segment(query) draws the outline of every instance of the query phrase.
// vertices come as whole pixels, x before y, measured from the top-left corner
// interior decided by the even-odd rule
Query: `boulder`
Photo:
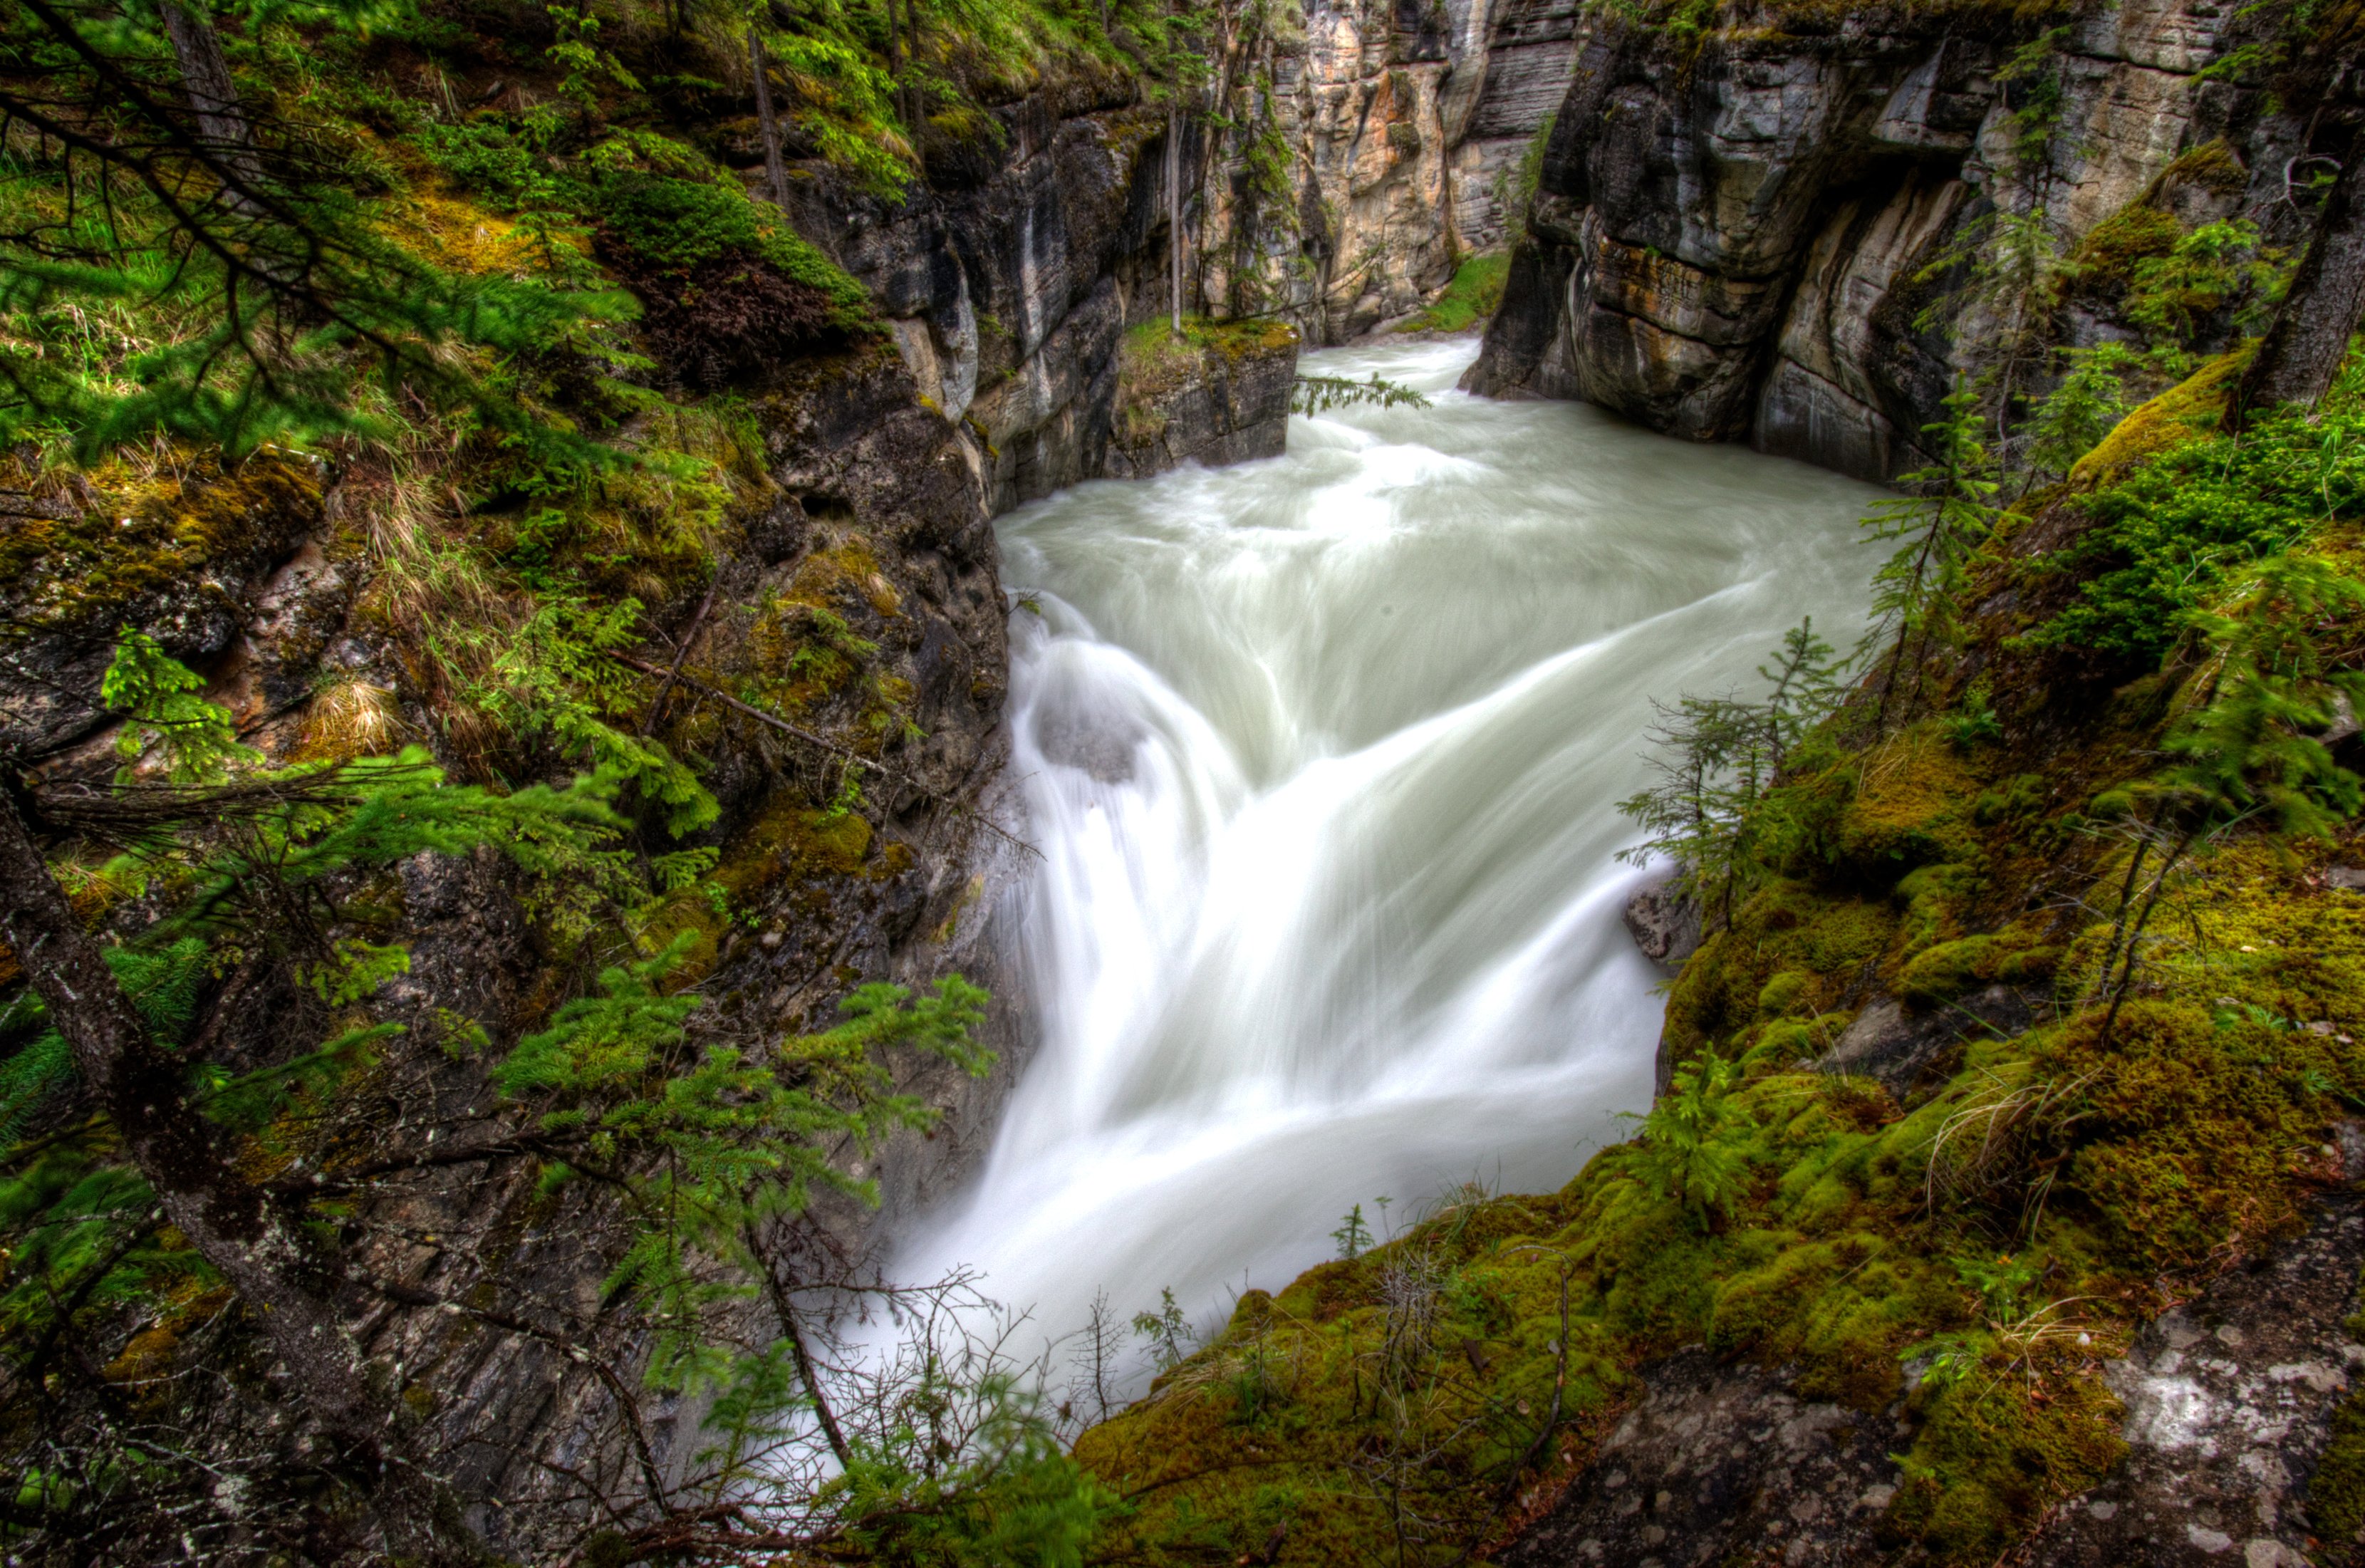
[[[1672,969],[1679,968],[1698,948],[1702,939],[1702,913],[1696,901],[1675,893],[1666,879],[1638,888],[1628,899],[1621,918],[1639,948],[1653,962]]]
[[[2023,1032],[2035,1021],[2035,1010],[2024,994],[2006,985],[1994,985],[1922,1013],[1910,1011],[1895,999],[1884,997],[1866,1005],[1830,1051],[1814,1063],[1815,1071],[1876,1077],[1901,1100],[1927,1070],[1942,1065],[1958,1042],[1974,1035],[2009,1037]]]

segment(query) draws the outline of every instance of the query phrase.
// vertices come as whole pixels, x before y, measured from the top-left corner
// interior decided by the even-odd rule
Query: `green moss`
[[[759,259],[829,300],[840,330],[863,330],[875,327],[868,291],[793,230],[774,207],[753,201],[741,189],[718,183],[629,174],[611,176],[597,185],[593,208],[617,241],[662,271],[684,274],[705,263],[741,254]]]
[[[2248,172],[2229,142],[2220,136],[2202,143],[2180,155],[2161,175],[2161,185],[2177,181],[2199,185],[2221,196],[2238,196],[2247,189]]]
[[[1158,402],[1179,390],[1237,371],[1250,362],[1295,353],[1298,339],[1296,329],[1274,318],[1220,320],[1186,315],[1180,335],[1173,331],[1170,319],[1163,316],[1130,328],[1120,342],[1114,424],[1118,444],[1130,448],[1145,447],[1164,432],[1168,419]]]
[[[2095,448],[2075,465],[2069,476],[2074,484],[2097,485],[2148,457],[2215,429],[2220,424],[2236,379],[2247,364],[2255,346],[2247,345],[2207,362],[2185,380],[2134,409]]]
[[[2352,1392],[2333,1415],[2329,1440],[2306,1487],[2310,1521],[2318,1539],[2329,1541],[2353,1541],[2365,1530],[2365,1391]]]
[[[2119,1432],[2122,1406],[2094,1372],[2095,1357],[2048,1346],[2020,1361],[2004,1353],[1999,1365],[1981,1364],[1963,1380],[1915,1401],[1923,1424],[1906,1460],[1906,1484],[1892,1506],[1886,1534],[1917,1543],[1942,1562],[1988,1562],[2041,1517],[2048,1505],[2102,1480],[2126,1452]]]
[[[1786,970],[1775,974],[1759,991],[1756,1012],[1762,1019],[1781,1019],[1790,1016],[1809,1002],[1815,977],[1800,970]]]
[[[187,588],[219,565],[290,543],[319,522],[323,473],[310,463],[265,453],[231,466],[216,454],[183,458],[183,466],[144,474],[118,465],[90,472],[71,488],[21,472],[14,481],[22,494],[54,493],[49,506],[11,519],[0,539],[0,606],[19,633],[103,621],[142,597]]]
[[[2123,286],[2131,280],[2135,263],[2146,258],[2166,255],[2183,236],[2183,228],[2171,214],[2142,199],[2104,219],[2087,234],[2070,258],[2084,280],[2096,284]]]
[[[1993,975],[1999,944],[1994,936],[1978,935],[1936,945],[1924,951],[1905,965],[1900,979],[1899,993],[1910,1005],[1925,1008],[1934,1006],[1971,990]]]
[[[1395,326],[1398,332],[1463,332],[1484,324],[1498,308],[1508,276],[1509,256],[1506,251],[1474,254],[1463,260],[1443,291],[1422,310]]]

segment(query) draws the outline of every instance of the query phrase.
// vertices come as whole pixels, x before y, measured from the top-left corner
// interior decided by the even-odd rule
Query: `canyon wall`
[[[1295,320],[1312,343],[1344,342],[1417,310],[1450,280],[1462,256],[1500,245],[1510,225],[1516,165],[1558,104],[1571,75],[1576,7],[1573,0],[1458,0],[1435,9],[1380,0],[1319,5],[1305,14],[1302,28],[1246,49],[1240,73],[1256,85],[1244,102],[1246,126],[1225,138],[1197,235],[1195,294],[1233,315],[1274,310]]]
[[[1584,398],[1686,438],[1735,440],[1876,480],[1922,465],[1917,435],[2000,331],[1998,291],[1975,280],[2017,221],[2041,215],[2055,257],[2070,260],[2105,221],[2140,206],[2170,215],[2183,230],[2239,214],[2286,242],[2303,228],[2284,188],[2292,161],[2307,150],[2308,123],[2298,107],[2219,67],[2246,39],[2243,12],[2213,0],[2135,0],[2065,14],[2037,62],[2010,63],[2040,29],[2004,14],[1880,7],[1832,15],[1762,6],[1706,35],[1688,36],[1597,8],[1580,26],[1576,73],[1557,118],[1498,315],[1465,386],[1484,393]],[[2136,340],[2106,278],[2057,297],[2061,346]],[[2196,348],[2223,347],[2234,327],[2206,322]]]

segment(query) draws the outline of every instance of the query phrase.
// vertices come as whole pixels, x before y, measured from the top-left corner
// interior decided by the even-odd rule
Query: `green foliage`
[[[1154,1361],[1160,1371],[1171,1370],[1189,1355],[1196,1337],[1169,1287],[1162,1288],[1158,1310],[1138,1312],[1132,1320],[1133,1333],[1148,1341]]]
[[[1332,409],[1369,405],[1385,408],[1428,408],[1429,400],[1416,390],[1384,380],[1375,373],[1362,383],[1349,378],[1302,374],[1297,377],[1291,401],[1291,412],[1303,415],[1317,415]]]
[[[1933,465],[1901,476],[1900,486],[1919,494],[1878,504],[1862,520],[1865,530],[1874,540],[1902,542],[1873,577],[1874,631],[1867,634],[1867,646],[1893,629],[1880,704],[1884,718],[1911,665],[1912,680],[1906,711],[1921,694],[1922,665],[1931,649],[1949,643],[1958,630],[1957,609],[1970,566],[2001,515],[1995,501],[2000,487],[1979,435],[1978,395],[1971,386],[1959,384],[1945,401],[1945,417],[1923,428]]]
[[[1958,748],[1967,750],[2000,740],[2002,735],[2001,721],[1994,710],[1985,686],[1975,684],[1952,709],[1941,717],[1940,727],[1949,741]]]
[[[2052,28],[2017,45],[1994,77],[2009,86],[2011,108],[2007,120],[2015,174],[2024,183],[2031,182],[2046,158],[2063,111],[2064,93],[2060,69],[2061,46],[2071,31],[2067,26]]]
[[[1373,1235],[1364,1218],[1361,1205],[1358,1202],[1342,1219],[1342,1225],[1330,1235],[1338,1249],[1337,1255],[1341,1260],[1351,1260],[1369,1249],[1373,1242]]]
[[[2115,427],[2130,409],[2125,383],[2141,364],[2140,357],[2125,344],[2111,342],[2089,349],[2056,351],[2064,374],[2055,387],[2036,407],[2026,425],[2026,461],[2034,472],[2063,477]]]
[[[817,291],[829,301],[835,324],[842,330],[860,331],[874,324],[868,292],[787,225],[776,208],[756,202],[736,186],[627,172],[600,180],[590,197],[591,210],[632,250],[666,272],[687,273],[703,263],[734,255],[754,256],[777,267],[792,281]]]
[[[1462,262],[1443,293],[1422,310],[1398,324],[1395,330],[1401,333],[1423,331],[1461,332],[1483,325],[1499,306],[1510,264],[1508,252],[1494,252],[1471,256]]]
[[[127,721],[115,748],[123,764],[118,780],[128,782],[140,761],[152,750],[163,759],[164,774],[175,783],[216,783],[225,778],[234,765],[257,761],[261,754],[239,742],[230,711],[200,696],[207,682],[164,653],[152,638],[127,625],[119,631],[115,656],[102,680],[101,701]]]
[[[2352,713],[2365,700],[2365,673],[2327,655],[2322,641],[2326,626],[2353,621],[2365,608],[2365,584],[2318,558],[2289,554],[2264,565],[2252,587],[2227,611],[2194,617],[2196,625],[2217,651],[2205,703],[2174,725],[2163,745],[2173,762],[2159,781],[2180,807],[2221,821],[2257,815],[2281,838],[2333,838],[2365,802],[2358,777],[2337,762],[2321,736],[2343,707]]]
[[[2315,412],[2283,411],[2261,417],[2240,435],[2219,435],[2177,446],[2080,503],[2093,525],[2053,565],[2090,574],[2068,607],[2027,633],[2031,645],[2079,648],[2131,665],[2153,666],[2190,631],[2195,612],[2243,566],[2286,549],[2318,526],[2358,515],[2365,494],[2365,407],[2348,387]]]
[[[660,990],[664,976],[678,963],[686,937],[653,958],[604,970],[599,993],[566,1002],[547,1029],[523,1038],[492,1073],[498,1088],[537,1107],[543,1131],[579,1143],[592,1161],[636,1172],[621,1178],[641,1223],[606,1286],[637,1294],[660,1327],[646,1374],[655,1386],[676,1389],[708,1381],[725,1386],[772,1376],[765,1362],[734,1361],[706,1338],[706,1309],[750,1292],[761,1263],[747,1249],[754,1227],[805,1211],[816,1191],[835,1191],[876,1203],[876,1182],[848,1175],[838,1161],[841,1145],[866,1158],[894,1129],[932,1127],[939,1113],[914,1097],[892,1092],[888,1051],[910,1048],[981,1076],[993,1058],[971,1040],[985,995],[955,974],[921,997],[891,984],[864,986],[840,1005],[847,1019],[829,1031],[785,1041],[771,1064],[723,1045],[690,1050],[684,1025],[700,999]],[[572,1180],[575,1168],[563,1159],[546,1168],[546,1185]],[[711,1258],[734,1265],[719,1276],[703,1263]]]
[[[173,60],[151,18],[74,6],[0,17],[0,37],[17,70],[41,78],[46,112],[77,131],[79,159],[52,152],[46,138],[34,156],[7,155],[0,196],[0,434],[62,447],[85,463],[154,434],[219,445],[236,457],[271,442],[306,445],[342,436],[386,437],[394,423],[372,406],[384,398],[466,418],[548,454],[591,459],[595,449],[572,428],[548,421],[487,367],[491,359],[610,345],[632,306],[617,292],[559,287],[542,278],[454,272],[398,240],[382,218],[383,169],[333,150],[352,142],[302,121],[252,145],[200,146],[176,122],[185,90],[156,63]],[[387,17],[377,6],[307,11],[306,26],[357,31]]]
[[[2205,319],[2226,310],[2236,333],[2259,330],[2280,297],[2290,268],[2281,252],[2263,246],[2258,227],[2245,218],[2208,223],[2179,239],[2164,254],[2145,257],[2132,263],[2126,314],[2156,348],[2177,352],[2189,347]]]
[[[1507,218],[1524,218],[1540,187],[1543,165],[1557,122],[1557,109],[1547,115],[1523,148],[1518,162],[1499,175],[1498,196]]]
[[[1662,857],[1674,861],[1677,894],[1701,900],[1719,919],[1729,923],[1734,907],[1756,887],[1765,872],[1761,858],[1772,823],[1764,810],[1769,792],[1796,746],[1837,707],[1847,665],[1812,629],[1811,617],[1788,633],[1772,663],[1757,666],[1766,694],[1759,700],[1685,696],[1672,708],[1659,706],[1659,724],[1651,733],[1661,782],[1620,802],[1619,809],[1650,836],[1619,853],[1620,858],[1638,865]]]
[[[1732,1134],[1743,1111],[1730,1094],[1739,1078],[1738,1064],[1709,1056],[1674,1072],[1669,1092],[1657,1099],[1642,1121],[1640,1137],[1627,1151],[1628,1165],[1658,1198],[1680,1201],[1697,1223],[1705,1225],[1712,1216],[1729,1212],[1743,1189],[1748,1169],[1745,1153]]]

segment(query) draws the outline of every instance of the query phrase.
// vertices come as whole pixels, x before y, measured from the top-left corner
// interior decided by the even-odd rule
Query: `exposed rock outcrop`
[[[2100,1485],[2061,1503],[2004,1561],[2030,1568],[2241,1564],[2272,1568],[2345,1560],[2346,1544],[2313,1540],[2307,1484],[2326,1448],[2332,1417],[2365,1361],[2348,1324],[2365,1250],[2365,1214],[2351,1193],[2328,1198],[2313,1227],[2252,1270],[2236,1271],[2146,1327],[2102,1375],[2124,1406],[2125,1458]],[[1508,1568],[1603,1568],[1614,1564],[1777,1562],[1788,1568],[1896,1562],[1899,1543],[1883,1536],[1883,1518],[1906,1479],[1893,1457],[1906,1448],[1913,1419],[1910,1400],[1871,1412],[1799,1396],[1788,1370],[1720,1360],[1692,1350],[1643,1369],[1644,1392],[1615,1422],[1587,1470],[1497,1559]]]
[[[1925,1011],[1912,1012],[1892,998],[1881,997],[1869,1003],[1814,1066],[1818,1071],[1869,1076],[1879,1081],[1901,1101],[1926,1076],[1945,1077],[1959,1054],[1953,1048],[1967,1038],[2018,1035],[2039,1015],[2030,999],[2010,986],[1994,985]]]
[[[1001,1054],[1001,1070],[979,1081],[941,1061],[907,1069],[898,1087],[944,1112],[930,1136],[903,1132],[852,1164],[880,1183],[880,1208],[832,1198],[816,1206],[806,1243],[838,1270],[858,1266],[874,1240],[967,1171],[1026,1051],[1024,967],[1008,961],[1009,922],[994,918],[1020,879],[1014,843],[976,824],[993,818],[1007,655],[985,469],[975,440],[927,406],[893,349],[879,345],[787,367],[748,400],[761,439],[759,501],[717,531],[712,596],[653,607],[652,619],[687,639],[683,681],[650,723],[678,755],[693,756],[724,814],[712,834],[734,918],[724,923],[701,896],[671,901],[652,916],[654,937],[683,936],[685,970],[706,1001],[688,1020],[693,1041],[740,1045],[829,1026],[854,985],[885,979],[920,986],[957,970],[994,992],[981,1040]],[[71,775],[104,773],[112,717],[93,701],[119,623],[140,626],[208,678],[250,741],[284,755],[335,755],[434,735],[449,759],[454,735],[373,585],[386,560],[365,542],[387,474],[263,456],[226,473],[203,464],[149,481],[132,521],[93,515],[70,487],[40,500],[55,525],[16,537],[20,632],[0,673],[5,739]],[[633,1389],[654,1464],[678,1476],[700,1444],[696,1404],[592,1375],[590,1361],[633,1369],[647,1349],[624,1327],[579,1329],[578,1355],[556,1337],[494,1333],[436,1301],[574,1303],[597,1326],[597,1293],[625,1228],[600,1191],[539,1192],[532,1159],[431,1168],[382,1199],[353,1263],[349,1317],[364,1350],[430,1390],[438,1450],[462,1456],[453,1479],[488,1539],[522,1557],[575,1529],[571,1480],[627,1474],[637,1462],[620,1423],[619,1387]],[[499,1120],[480,1057],[435,1049],[454,1016],[479,1024],[497,1054],[548,1015],[551,954],[498,857],[419,857],[401,867],[398,932],[410,961],[375,1005],[410,1032],[377,1069],[376,1091],[415,1116],[467,1129]],[[814,608],[861,643],[868,678],[804,698],[807,723],[833,728],[885,691],[908,721],[869,780],[863,813],[817,812],[835,782],[828,757],[722,705],[716,690],[776,691],[796,680]],[[257,1400],[222,1412],[248,1453],[300,1438],[285,1407]]]
[[[1871,1414],[1799,1396],[1783,1370],[1723,1362],[1706,1350],[1690,1350],[1645,1369],[1646,1392],[1613,1426],[1590,1465],[1543,1518],[1497,1559],[1506,1568],[1600,1568],[1653,1562],[1670,1565],[1756,1560],[1763,1551],[1786,1566],[1880,1562],[1879,1526],[1902,1478],[1892,1455],[1903,1450],[1910,1427],[1901,1405]]]
[[[2315,1226],[2257,1268],[2227,1274],[2195,1300],[2156,1318],[2104,1375],[2125,1406],[2126,1459],[2104,1483],[2059,1505],[2018,1552],[2015,1562],[2057,1568],[2154,1568],[2239,1562],[2247,1568],[2299,1568],[2303,1562],[2352,1561],[2354,1542],[2320,1540],[2309,1507],[2309,1482],[2327,1447],[2333,1416],[2365,1366],[2365,1349],[2350,1326],[2365,1250],[2365,1210],[2352,1193],[2327,1200]]]
[[[1225,316],[1280,311],[1313,343],[1343,343],[1418,310],[1449,282],[1463,255],[1501,246],[1517,219],[1516,168],[1568,87],[1577,18],[1576,0],[1455,0],[1430,10],[1382,0],[1327,0],[1305,14],[1282,17],[1268,38],[1244,42],[1235,81],[1260,82],[1250,123],[1220,141],[1192,230],[1192,299]]]
[[[1942,264],[1987,242],[2007,176],[2015,213],[2034,204],[2065,249],[2136,202],[2160,203],[2187,224],[2245,211],[2274,232],[2292,224],[2281,175],[2306,132],[2271,96],[2209,71],[2242,41],[2237,9],[2204,0],[2085,6],[2050,65],[2060,100],[2037,160],[2023,152],[2024,107],[1997,79],[2024,30],[2009,18],[1886,7],[1832,20],[1765,6],[1750,21],[1691,39],[1597,9],[1580,26],[1577,69],[1541,165],[1539,188],[1484,355],[1464,384],[1480,392],[1585,398],[1669,432],[1701,440],[1738,440],[1868,478],[1886,479],[1925,461],[1914,442],[1968,361],[1956,343],[1994,336],[1961,266]],[[2071,343],[2129,335],[2109,310],[2085,302],[2064,312]],[[2180,178],[2180,159],[2207,148],[2214,179]]]
[[[1190,462],[1210,466],[1280,454],[1284,451],[1298,344],[1296,330],[1272,322],[1207,333],[1205,342],[1172,342],[1153,324],[1128,342],[1121,360],[1114,429],[1104,470],[1113,478],[1143,477]]]

